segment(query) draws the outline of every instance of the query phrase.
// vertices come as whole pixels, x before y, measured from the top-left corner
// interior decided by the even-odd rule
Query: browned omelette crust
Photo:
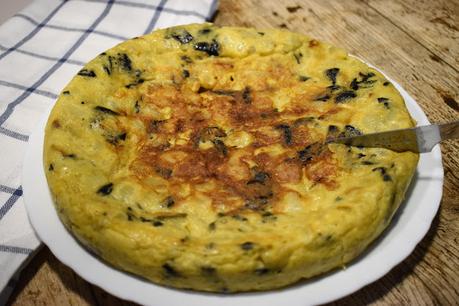
[[[181,196],[173,190],[179,190],[184,183],[192,185],[213,181],[214,185],[212,190],[202,193],[211,198],[214,211],[221,213],[236,214],[245,210],[259,211],[267,209],[268,201],[274,203],[273,210],[275,210],[276,197],[282,197],[289,188],[282,185],[286,183],[298,184],[304,174],[316,183],[322,183],[332,190],[335,186],[334,178],[339,170],[329,150],[318,143],[318,139],[311,139],[311,134],[308,124],[311,119],[303,117],[311,115],[311,107],[303,100],[290,110],[286,110],[281,114],[274,107],[268,97],[273,90],[261,82],[262,89],[254,89],[248,86],[241,90],[227,90],[199,88],[197,92],[190,91],[186,85],[180,84],[153,86],[148,89],[148,93],[141,98],[143,102],[158,108],[172,106],[171,117],[166,120],[145,119],[145,127],[146,131],[139,147],[138,154],[130,169],[141,183],[146,177],[159,175],[168,181],[172,197],[176,200],[176,205],[180,205]],[[224,130],[241,131],[253,135],[254,140],[251,145],[243,149],[229,146],[224,143],[228,133]],[[258,148],[282,143],[283,152],[275,156],[265,153],[254,154]],[[189,135],[189,139],[182,144],[171,145],[169,141],[179,133]],[[215,65],[222,68],[224,73],[235,65],[228,61],[223,66],[221,61],[216,61]],[[284,70],[278,79],[291,78],[292,73]],[[210,143],[207,149],[198,149],[202,142]],[[328,165],[319,171],[314,165],[319,163]],[[149,140],[149,133],[155,133],[155,140],[152,144]],[[335,112],[339,107],[334,107],[326,112]],[[238,161],[229,164],[230,156]],[[224,121],[224,128],[220,127]]]
[[[220,28],[205,24],[166,29],[126,42],[100,55],[83,68],[62,93],[49,119],[45,142],[45,164],[48,180],[61,218],[77,238],[113,265],[168,286],[211,291],[243,291],[276,288],[341,266],[359,254],[387,225],[402,199],[416,166],[417,154],[397,153],[382,149],[364,149],[326,143],[327,139],[389,129],[411,127],[413,123],[398,92],[381,74],[336,48],[301,35],[283,31],[260,31],[238,28]]]

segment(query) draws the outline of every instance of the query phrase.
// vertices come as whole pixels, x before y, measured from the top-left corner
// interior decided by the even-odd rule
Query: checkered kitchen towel
[[[0,26],[0,305],[5,301],[5,297],[15,281],[11,278],[40,244],[28,221],[22,197],[21,176],[21,168],[29,136],[45,110],[56,101],[57,95],[84,63],[103,51],[127,39],[147,33],[154,29],[209,20],[214,13],[218,4],[218,0],[117,0],[113,1],[93,0],[81,1],[35,0],[32,4]]]

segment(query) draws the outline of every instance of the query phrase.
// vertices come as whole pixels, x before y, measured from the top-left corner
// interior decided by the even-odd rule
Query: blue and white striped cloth
[[[34,233],[28,221],[22,197],[21,176],[21,168],[29,136],[45,110],[54,103],[58,94],[83,64],[101,52],[127,39],[147,33],[155,29],[181,24],[207,21],[214,14],[218,4],[218,0],[117,0],[113,1],[91,0],[60,1],[56,0],[35,0],[32,4],[0,26],[0,306],[6,301],[6,297],[14,284],[13,276],[40,245],[40,241]]]

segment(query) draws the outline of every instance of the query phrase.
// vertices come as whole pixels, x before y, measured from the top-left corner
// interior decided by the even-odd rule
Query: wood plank
[[[432,60],[446,63],[451,66],[457,71],[459,71],[459,17],[459,1],[453,1],[443,0],[439,1],[421,0],[399,0],[393,1],[388,6],[386,1],[376,0],[365,0],[365,3],[380,13],[392,23],[401,29],[411,37],[423,45],[430,51]]]
[[[47,248],[43,248],[32,260],[21,274],[21,277],[10,300],[11,304],[22,305],[85,305],[94,304],[95,301],[89,290],[89,285],[80,279],[74,277],[74,273],[68,273],[65,266],[52,256]],[[78,295],[73,293],[78,291]]]
[[[80,277],[68,267],[62,263],[51,253],[47,247],[43,247],[27,266],[23,271],[16,287],[8,302],[12,305],[41,305],[45,306],[54,305],[96,305],[131,306],[136,304],[121,300],[117,298],[97,287],[87,282]]]

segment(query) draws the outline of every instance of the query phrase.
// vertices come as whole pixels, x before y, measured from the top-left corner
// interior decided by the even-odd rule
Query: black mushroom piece
[[[101,106],[97,106],[93,108],[95,109],[95,110],[103,113],[111,115],[115,115],[115,116],[119,115],[119,113],[108,108]]]
[[[326,142],[329,142],[334,139],[338,138],[349,137],[358,136],[363,134],[360,130],[351,125],[345,125],[344,129],[341,132],[340,130],[337,126],[333,125],[329,125],[327,134],[326,138]]]
[[[104,71],[108,74],[106,75],[111,75],[113,67],[114,59],[114,57],[112,56],[108,56],[108,61],[106,65],[103,65],[103,67]]]
[[[302,60],[303,55],[300,51],[299,53],[293,53],[293,55],[298,65],[299,64],[301,63],[301,58]]]
[[[265,183],[270,177],[269,173],[260,171],[255,171],[255,174],[252,179],[250,179],[247,183],[247,185],[258,183],[261,184],[265,184]]]
[[[376,167],[371,170],[374,172],[378,171],[382,175],[383,181],[389,182],[387,181],[392,181],[391,175],[387,174],[387,169],[384,167]]]
[[[120,141],[125,141],[126,139],[127,133],[125,132],[120,133],[115,135],[112,135],[110,134],[105,137],[107,141],[108,142],[114,145],[118,145]]]
[[[250,87],[246,86],[243,91],[242,94],[242,98],[244,102],[244,103],[249,104],[252,102],[252,98],[251,91]]]
[[[128,221],[132,221],[136,218],[131,211],[132,211],[132,208],[130,207],[128,207],[128,211],[126,213],[127,219]]]
[[[220,47],[218,42],[214,39],[213,39],[211,43],[207,42],[199,42],[194,45],[194,49],[198,51],[201,51],[206,53],[210,56],[219,56],[219,49]]]
[[[208,226],[209,231],[214,231],[216,228],[216,222],[214,221],[215,222],[211,222]]]
[[[213,139],[212,142],[219,153],[226,157],[228,153],[228,150],[226,146],[222,140],[218,139]]]
[[[304,82],[310,79],[310,77],[302,75],[301,74],[298,78],[298,79],[300,82]]]
[[[217,269],[215,267],[209,266],[202,266],[201,269],[201,273],[205,276],[215,276],[217,272]]]
[[[255,211],[259,211],[264,209],[268,203],[270,198],[272,198],[273,194],[271,193],[269,193],[269,194],[256,197],[257,198],[248,199],[244,205],[245,208]]]
[[[363,165],[373,165],[376,163],[366,160],[365,160],[360,163]]]
[[[389,103],[389,99],[384,97],[380,97],[378,98],[377,99],[378,103],[379,103],[383,104],[385,108],[389,109],[390,107]]]
[[[118,140],[122,140],[122,141],[126,140],[127,133],[126,132],[122,132],[124,133],[119,134],[116,136]]]
[[[279,124],[281,125],[277,125],[275,128],[282,131],[283,133],[283,138],[286,145],[289,146],[292,144],[292,131],[289,125],[285,124]]]
[[[135,113],[139,113],[140,111],[140,105],[138,101],[136,101],[134,107]]]
[[[328,128],[328,133],[333,134],[337,133],[339,130],[339,128],[337,126],[333,125],[329,125]]]
[[[322,94],[324,95],[321,95],[315,98],[314,101],[320,101],[324,102],[329,100],[331,97],[331,96],[327,94]]]
[[[150,133],[155,133],[159,132],[161,125],[165,123],[167,121],[165,120],[159,120],[153,119],[153,121],[152,119],[147,127],[147,132]]]
[[[326,139],[326,141],[329,141],[338,137],[339,137],[340,132],[338,127],[334,125],[329,125],[328,128]]]
[[[256,275],[260,276],[268,274],[272,271],[271,270],[267,268],[257,268],[259,269],[255,269],[254,272]]]
[[[199,34],[205,35],[210,33],[212,30],[211,28],[205,28],[200,30],[199,29]]]
[[[232,215],[232,218],[239,221],[247,221],[249,220],[245,217],[237,214],[236,215]]]
[[[97,190],[97,194],[104,196],[110,195],[113,190],[113,183],[109,183],[102,186]]]
[[[327,88],[332,91],[338,90],[340,87],[340,86],[336,84],[337,80],[337,76],[340,70],[339,68],[332,68],[327,70],[326,69],[325,73],[327,77],[332,83],[333,84],[327,87]]]
[[[185,30],[183,30],[179,33],[174,33],[171,35],[174,39],[178,41],[182,44],[186,44],[192,41],[193,40],[193,36],[187,31]]]
[[[297,152],[298,156],[298,158],[303,164],[307,164],[313,160],[313,159],[321,154],[324,148],[323,144],[316,142],[305,147],[304,149]]]
[[[162,267],[165,273],[166,277],[179,277],[181,276],[179,272],[168,263],[166,263],[162,265]]]
[[[96,73],[92,70],[85,69],[81,69],[78,73],[77,75],[86,77],[90,77],[92,78],[96,77]]]
[[[114,56],[108,56],[108,60],[109,68],[112,69],[115,63],[116,65],[117,63],[117,62]]]
[[[198,89],[197,93],[199,94],[204,93],[212,90],[209,89],[201,86],[198,88]]]
[[[357,90],[360,88],[367,88],[372,86],[376,81],[376,80],[369,79],[373,77],[376,75],[372,72],[370,72],[366,74],[361,72],[359,72],[360,81],[358,78],[355,78],[351,81],[350,86],[353,90]]]
[[[357,95],[355,92],[356,91],[349,90],[339,93],[335,98],[335,102],[338,103],[342,103],[346,102],[346,101],[354,98],[358,96]]]
[[[241,249],[245,250],[246,251],[250,250],[254,248],[254,243],[252,242],[245,242],[240,245]]]
[[[117,59],[119,64],[121,68],[127,71],[131,71],[132,69],[132,62],[130,58],[129,58],[127,54],[123,53],[118,53]]]
[[[183,55],[179,58],[181,58],[181,60],[188,64],[192,63],[193,62],[191,58],[189,56]]]
[[[336,79],[338,74],[340,70],[339,68],[330,68],[325,71],[325,74],[329,79],[332,83],[334,86],[336,83]]]
[[[262,223],[266,223],[268,222],[277,220],[277,216],[273,215],[274,214],[268,211],[267,211],[262,214]]]
[[[346,125],[344,130],[341,134],[340,137],[349,137],[358,136],[363,134],[360,130],[351,125]]]
[[[111,75],[111,70],[108,66],[104,65],[103,66],[104,71],[108,74],[106,75]]]
[[[129,89],[130,88],[137,86],[145,82],[146,81],[142,78],[139,78],[137,79],[133,82],[126,85],[124,86]]]
[[[359,84],[356,78],[355,78],[351,81],[350,86],[350,88],[354,90],[358,90],[359,88]]]
[[[184,69],[182,72],[182,76],[185,78],[188,78],[190,76],[190,72],[188,70]]]
[[[129,57],[126,53],[118,53],[115,55],[108,55],[107,60],[103,66],[102,66],[104,71],[109,75],[110,75],[115,71],[114,68],[117,67],[129,73],[133,70],[132,60]],[[140,76],[140,72],[141,71],[137,70],[135,72],[135,76],[138,77]]]
[[[216,138],[222,137],[226,137],[227,135],[224,130],[218,127],[210,126],[212,127],[207,127],[201,130],[200,135],[200,141],[211,141],[215,139]]]
[[[234,97],[236,95],[237,91],[231,90],[221,90],[219,89],[215,90],[211,90],[201,87],[198,89],[198,93],[209,92],[217,95],[228,96]]]
[[[171,169],[157,166],[156,168],[155,166],[155,172],[162,177],[162,178],[167,179],[171,178],[172,174],[173,171]]]
[[[172,196],[168,196],[163,202],[163,205],[161,206],[164,206],[168,208],[170,208],[175,204],[175,200],[174,199]]]

